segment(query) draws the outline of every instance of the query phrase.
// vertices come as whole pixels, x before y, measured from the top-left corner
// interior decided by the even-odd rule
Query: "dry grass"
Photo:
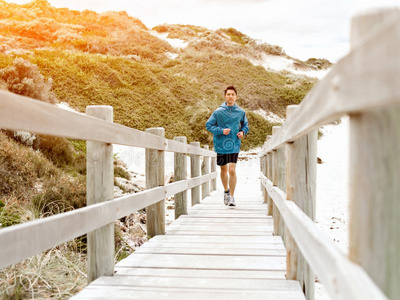
[[[0,270],[0,299],[47,299],[52,298],[63,299],[67,299],[81,290],[87,284],[86,267],[86,259],[85,255],[71,250],[69,244],[64,245],[27,259],[6,269]]]

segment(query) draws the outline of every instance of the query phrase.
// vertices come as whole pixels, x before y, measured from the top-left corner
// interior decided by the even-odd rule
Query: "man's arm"
[[[215,135],[222,135],[223,133],[223,128],[219,127],[218,128],[217,120],[215,112],[214,111],[206,123],[206,127],[208,131]]]
[[[244,112],[243,117],[241,121],[241,127],[240,131],[241,131],[245,134],[243,135],[247,135],[247,134],[249,130],[248,124],[248,120],[245,113]]]

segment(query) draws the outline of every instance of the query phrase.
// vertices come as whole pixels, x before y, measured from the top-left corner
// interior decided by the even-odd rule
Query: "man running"
[[[221,168],[221,180],[224,187],[224,204],[230,206],[236,206],[234,195],[237,180],[236,173],[236,165],[241,144],[241,140],[248,132],[248,121],[244,110],[235,104],[237,96],[237,92],[234,86],[228,86],[225,91],[224,94],[226,102],[225,102],[217,109],[213,113],[206,123],[206,127],[213,135],[213,140],[215,152],[217,152],[217,163]],[[228,177],[228,169],[229,171],[229,180]]]

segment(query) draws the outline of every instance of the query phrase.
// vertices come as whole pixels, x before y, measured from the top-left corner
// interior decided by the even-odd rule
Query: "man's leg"
[[[220,173],[222,183],[224,188],[224,191],[227,191],[228,189],[228,173],[227,175],[228,168],[228,164],[221,166],[221,175]]]
[[[230,163],[228,164],[229,168],[229,183],[230,195],[233,196],[234,196],[235,189],[237,180],[236,173],[236,163]],[[225,190],[227,190],[226,188]]]

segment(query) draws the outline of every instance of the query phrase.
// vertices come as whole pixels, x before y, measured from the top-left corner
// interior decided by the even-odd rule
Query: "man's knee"
[[[231,176],[235,176],[236,175],[236,171],[235,167],[230,167],[229,170],[229,175]]]
[[[221,166],[221,175],[227,175],[228,167],[227,165],[223,165],[225,166]]]

